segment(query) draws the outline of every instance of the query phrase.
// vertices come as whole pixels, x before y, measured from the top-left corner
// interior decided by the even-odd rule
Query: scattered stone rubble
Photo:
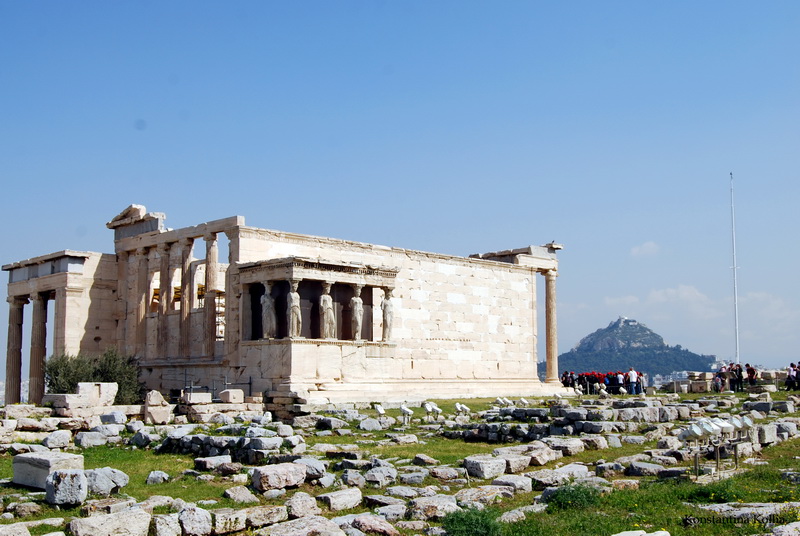
[[[372,431],[390,431],[397,423],[390,416],[373,419],[350,409],[296,417],[291,425],[273,421],[257,402],[246,402],[236,393],[226,395],[230,403],[212,404],[209,396],[184,396],[183,404],[172,406],[153,394],[139,413],[117,406],[85,406],[87,400],[109,400],[107,388],[86,388],[75,398],[59,395],[55,409],[20,406],[5,407],[0,448],[15,455],[13,483],[41,489],[5,506],[2,519],[17,520],[40,512],[42,502],[65,507],[82,505],[82,517],[0,525],[0,535],[27,535],[36,524],[47,524],[76,536],[103,536],[107,535],[202,536],[233,534],[247,530],[256,535],[352,534],[396,535],[401,529],[436,535],[438,529],[429,524],[464,508],[484,508],[520,494],[538,493],[532,504],[503,513],[499,521],[512,523],[546,509],[548,499],[562,486],[573,482],[606,491],[638,488],[638,478],[684,478],[686,467],[670,467],[689,460],[692,455],[676,437],[675,421],[734,412],[774,420],[759,424],[748,442],[741,444],[739,453],[745,458],[767,446],[797,436],[800,419],[779,416],[793,411],[798,399],[774,403],[767,393],[755,395],[738,410],[736,397],[719,396],[682,404],[674,396],[604,400],[558,401],[545,408],[495,408],[478,414],[441,417],[432,422],[416,421],[417,435],[399,427],[382,439],[372,439]],[[188,504],[178,498],[154,496],[140,502],[121,494],[130,479],[116,468],[83,470],[83,456],[65,451],[110,443],[148,448],[160,453],[179,453],[194,456],[195,467],[191,474],[200,479],[225,479],[232,484],[223,494],[242,508],[213,508],[213,504]],[[367,454],[371,444],[418,444],[424,452],[424,438],[439,434],[445,437],[513,444],[496,447],[491,454],[468,456],[457,466],[445,465],[423,452],[408,460],[384,459]],[[625,443],[639,444],[657,440],[657,448],[595,464],[569,463],[569,458],[586,450],[611,450]],[[762,515],[785,506],[772,505],[712,505],[722,516]],[[310,436],[354,436],[353,443],[317,443],[309,447],[304,439]],[[155,484],[173,478],[167,472],[155,471],[146,480]],[[370,508],[372,513],[335,514],[358,508]],[[315,496],[299,489],[300,485],[319,489]],[[786,472],[788,482],[800,482],[798,474]],[[156,507],[168,508],[172,513],[152,514]],[[283,503],[264,506],[263,498]],[[180,407],[185,420],[171,412]],[[643,535],[644,530],[621,533]]]

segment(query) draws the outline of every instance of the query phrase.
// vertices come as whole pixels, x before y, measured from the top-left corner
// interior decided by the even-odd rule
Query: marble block
[[[13,459],[13,483],[41,489],[45,489],[47,476],[56,470],[69,469],[75,469],[84,470],[84,456],[60,452],[32,452],[17,455]]]
[[[220,392],[219,394],[220,398],[223,403],[244,403],[244,394],[243,390],[239,389],[228,389]]]

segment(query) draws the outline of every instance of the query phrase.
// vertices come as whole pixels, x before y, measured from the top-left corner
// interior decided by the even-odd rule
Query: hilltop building
[[[2,266],[8,272],[9,330],[6,372],[6,403],[19,402],[24,305],[31,304],[30,401],[39,403],[44,392],[44,366],[46,354],[99,353],[112,346],[138,359],[146,387],[167,393],[193,386],[240,387],[254,395],[264,393],[271,403],[302,410],[303,406],[372,401],[410,401],[436,397],[512,396],[551,392],[558,389],[555,288],[558,244],[460,257],[248,227],[241,215],[174,230],[164,227],[164,213],[148,213],[144,207],[133,204],[106,225],[114,232],[114,254],[66,250]],[[537,275],[545,276],[547,375],[544,383],[537,378]],[[53,349],[46,348],[48,307],[53,307]],[[228,262],[219,260],[219,240],[227,240]]]

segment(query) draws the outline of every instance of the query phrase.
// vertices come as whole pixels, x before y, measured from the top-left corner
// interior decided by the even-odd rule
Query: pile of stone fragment
[[[675,478],[685,474],[686,468],[672,467],[692,455],[676,438],[673,423],[634,421],[642,434],[590,434],[550,436],[520,444],[496,448],[491,454],[470,456],[455,465],[443,465],[425,452],[424,439],[458,427],[455,416],[444,416],[435,422],[416,421],[413,431],[400,427],[392,417],[371,418],[351,409],[328,414],[297,417],[291,425],[272,421],[270,414],[220,418],[221,426],[197,424],[147,426],[115,412],[100,416],[100,423],[86,431],[64,430],[30,432],[16,428],[34,426],[23,419],[46,421],[31,415],[2,423],[18,439],[39,437],[39,444],[12,442],[1,447],[15,455],[13,481],[42,491],[16,496],[3,515],[9,521],[31,515],[43,502],[58,506],[82,505],[82,517],[74,519],[58,518],[42,521],[21,521],[2,527],[0,534],[25,534],[36,524],[48,524],[77,536],[102,536],[106,534],[153,534],[157,536],[232,534],[248,530],[257,535],[332,534],[399,534],[399,530],[441,535],[442,530],[434,524],[450,512],[468,508],[483,508],[519,494],[530,494],[532,504],[503,513],[500,521],[513,522],[546,509],[548,500],[558,488],[573,482],[607,491],[638,487],[638,477]],[[83,457],[68,450],[106,442],[193,455],[196,467],[183,476],[154,471],[147,480],[154,484],[178,477],[231,482],[224,495],[242,508],[216,508],[213,500],[191,505],[178,498],[156,496],[140,501],[123,495],[128,476],[117,468],[83,470]],[[656,439],[657,447],[635,455],[587,464],[564,462],[586,449],[608,450],[623,443],[637,444]],[[752,450],[796,436],[798,420],[787,417],[759,425],[752,443]],[[588,420],[591,411],[612,411],[601,417],[618,417],[622,407],[596,408],[582,400],[577,408],[561,402],[548,409],[554,422],[561,418],[572,423],[603,422]],[[418,444],[420,452],[412,459],[381,458],[368,454],[371,447],[387,444]],[[747,402],[741,411],[759,412],[759,418],[777,417],[775,403],[763,397]],[[697,402],[697,411],[721,414],[735,406],[717,398]],[[329,436],[353,436],[352,444],[322,442]],[[351,509],[368,509],[368,513],[339,515]],[[470,415],[469,420],[486,419],[491,413]],[[642,406],[650,415],[661,409],[656,406]],[[158,507],[170,509],[170,513],[152,513]],[[317,437],[310,448],[305,440],[310,436]],[[549,463],[553,469],[534,469]]]

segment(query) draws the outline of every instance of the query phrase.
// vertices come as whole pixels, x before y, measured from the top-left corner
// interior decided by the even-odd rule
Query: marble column
[[[150,281],[149,275],[148,248],[139,248],[136,252],[138,261],[137,272],[136,297],[135,338],[135,354],[139,359],[144,359],[146,355],[147,337],[147,324],[148,302],[150,291],[149,285]]]
[[[5,405],[19,403],[21,400],[21,376],[22,354],[23,310],[24,305],[28,303],[28,299],[24,297],[9,297],[7,300],[10,305],[7,346],[6,374],[5,393]]]
[[[31,293],[31,299],[33,307],[32,316],[31,346],[30,351],[29,386],[28,403],[40,404],[45,390],[44,380],[45,376],[46,344],[47,299],[37,292]]]
[[[211,357],[215,356],[216,342],[216,298],[218,287],[218,245],[216,233],[212,233],[203,237],[206,243],[206,259],[205,292],[204,305],[206,318],[205,349],[205,355]]]
[[[180,241],[181,251],[181,295],[180,318],[180,332],[179,351],[180,357],[185,358],[189,357],[190,353],[190,316],[193,300],[194,288],[191,267],[194,238],[188,238]]]
[[[289,338],[300,338],[302,335],[302,316],[300,298],[298,290],[300,279],[293,279],[289,281],[290,287],[290,291],[287,296],[287,329]]]
[[[170,265],[170,253],[172,245],[171,243],[158,244],[157,250],[160,257],[159,286],[159,297],[158,320],[157,358],[163,359],[168,357],[168,320],[167,315],[170,309],[172,302],[172,277]]]
[[[394,307],[392,301],[392,295],[393,289],[387,286],[384,290],[384,297],[381,304],[382,316],[382,340],[386,342],[390,341],[392,336],[392,331],[394,319]]]
[[[67,342],[67,323],[68,319],[67,310],[67,288],[61,287],[56,289],[55,293],[53,323],[53,348],[52,355],[59,356],[66,354]]]
[[[333,300],[330,294],[332,283],[325,280],[322,284],[323,291],[319,301],[320,319],[320,337],[324,339],[336,339],[336,323]]]
[[[546,383],[560,384],[558,365],[557,330],[556,307],[556,279],[558,275],[556,270],[549,270],[545,272],[546,287],[545,290],[545,311],[546,333]]]
[[[361,296],[363,285],[353,285],[354,295],[350,300],[351,318],[351,324],[352,340],[361,340],[362,336],[363,314],[364,316],[363,300]]]
[[[115,310],[115,320],[117,321],[116,338],[116,346],[120,353],[127,354],[128,350],[126,346],[126,336],[128,289],[128,262],[129,252],[122,251],[117,254],[117,292]]]

